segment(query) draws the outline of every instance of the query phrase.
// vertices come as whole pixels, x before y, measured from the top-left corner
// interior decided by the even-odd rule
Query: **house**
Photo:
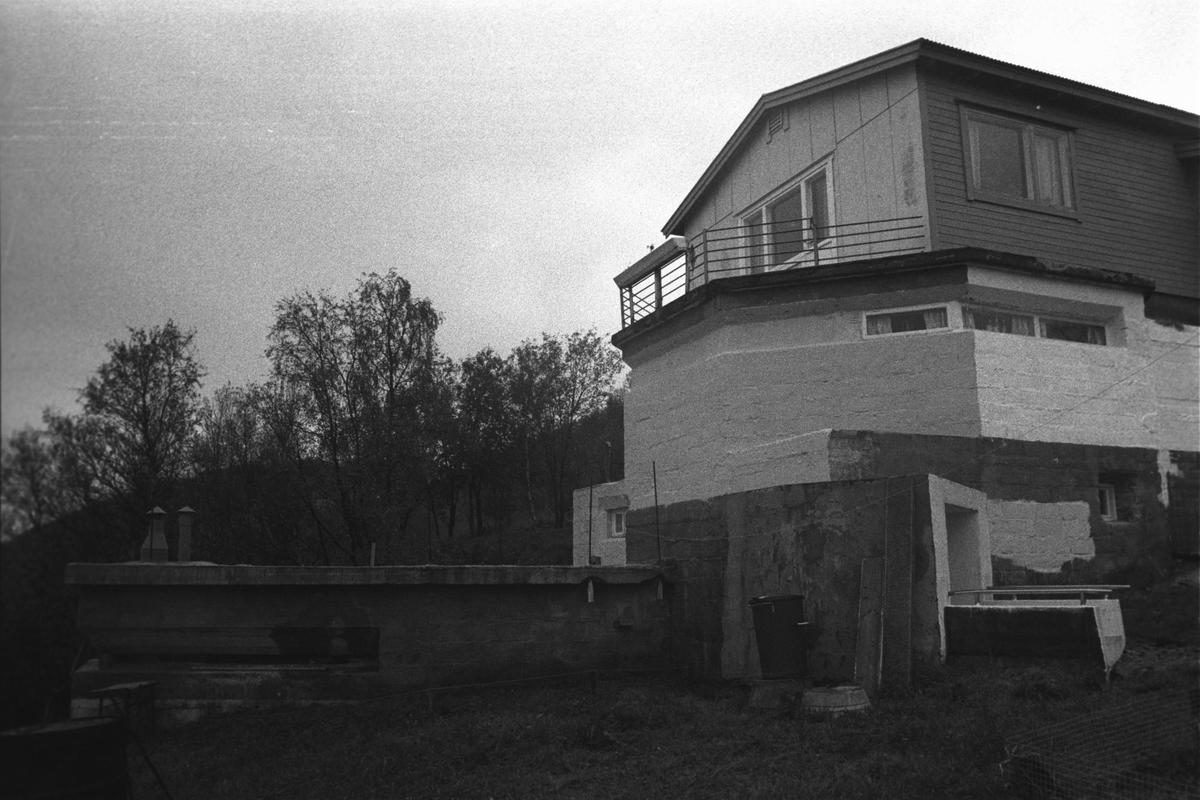
[[[950,566],[930,591],[942,608],[950,590],[1033,583],[1144,582],[1165,573],[1171,552],[1197,552],[1197,496],[1200,492],[1200,224],[1198,174],[1200,119],[1195,115],[920,39],[762,97],[666,222],[664,243],[617,276],[624,328],[612,338],[631,370],[625,413],[625,478],[575,493],[575,563],[622,564],[680,557],[684,592],[690,540],[723,539],[717,605],[725,616],[696,640],[705,661],[726,678],[753,671],[753,655],[729,653],[735,627],[748,627],[747,596],[792,591],[805,593],[822,581],[803,537],[816,512],[806,500],[752,535],[776,541],[772,552],[751,554],[730,532],[756,517],[729,518],[732,496],[753,506],[774,489],[910,479],[950,489],[921,489],[920,518]],[[927,653],[945,654],[941,616],[913,611],[932,620]],[[724,529],[689,535],[716,507]],[[776,535],[792,524],[793,539]]]

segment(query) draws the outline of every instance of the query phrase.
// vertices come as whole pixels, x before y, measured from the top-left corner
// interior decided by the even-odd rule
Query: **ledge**
[[[755,292],[765,295],[790,289],[811,297],[855,297],[889,292],[895,281],[883,283],[897,276],[928,275],[956,275],[942,279],[968,286],[965,268],[976,267],[1116,287],[1148,297],[1154,293],[1154,282],[1128,273],[1083,266],[1042,261],[1034,257],[970,247],[964,247],[880,258],[836,262],[819,266],[714,278],[625,327],[612,336],[611,343],[623,351],[632,343],[674,319],[714,302],[719,296]],[[817,287],[838,287],[831,292]]]
[[[130,562],[117,564],[72,563],[66,566],[65,581],[67,585],[133,585],[226,586],[351,585],[578,585],[590,578],[606,584],[637,584],[658,577],[671,581],[670,569],[653,566],[599,567],[539,566],[451,566],[313,567],[228,565]]]

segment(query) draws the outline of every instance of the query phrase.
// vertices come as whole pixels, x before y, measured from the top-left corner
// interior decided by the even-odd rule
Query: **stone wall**
[[[79,587],[78,629],[103,656],[74,676],[74,696],[99,687],[140,680],[158,681],[158,706],[167,721],[192,718],[208,710],[255,704],[361,699],[417,688],[488,682],[607,668],[645,668],[669,665],[669,575],[658,569],[539,567],[441,567],[309,568],[206,566],[191,564],[69,564],[66,581]]]

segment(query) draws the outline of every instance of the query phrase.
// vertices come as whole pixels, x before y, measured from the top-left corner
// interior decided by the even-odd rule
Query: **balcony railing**
[[[778,220],[763,224],[709,228],[689,243],[681,237],[672,237],[615,278],[621,293],[622,325],[626,327],[709,281],[724,277],[811,267],[920,252],[926,246],[924,217],[910,216],[882,220],[815,226],[812,219]]]

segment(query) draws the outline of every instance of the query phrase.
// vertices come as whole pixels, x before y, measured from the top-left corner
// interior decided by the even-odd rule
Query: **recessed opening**
[[[1109,522],[1124,522],[1135,521],[1140,515],[1137,499],[1135,475],[1128,473],[1105,472],[1098,475],[1097,488],[1097,502],[1099,514],[1102,520]]]
[[[947,539],[947,554],[949,570],[949,591],[985,588],[981,571],[981,561],[978,511],[948,504],[945,507]],[[972,595],[952,595],[950,600],[951,604],[970,604],[976,602]]]

